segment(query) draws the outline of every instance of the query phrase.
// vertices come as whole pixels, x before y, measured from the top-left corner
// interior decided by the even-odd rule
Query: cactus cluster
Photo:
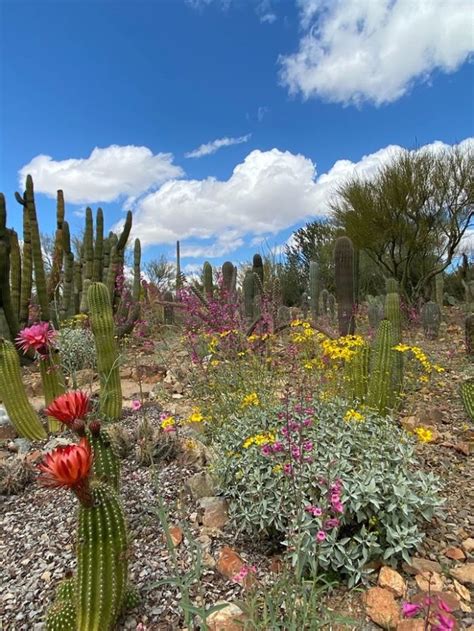
[[[5,337],[12,340],[17,336],[19,330],[28,324],[29,308],[33,296],[32,291],[34,287],[42,321],[51,321],[57,326],[59,322],[80,313],[88,313],[87,291],[91,282],[105,282],[109,288],[114,313],[118,310],[122,297],[117,289],[119,285],[118,281],[123,273],[124,255],[132,223],[131,211],[127,215],[123,229],[119,237],[112,232],[104,239],[104,221],[102,209],[97,210],[95,226],[95,239],[92,209],[86,208],[84,237],[80,253],[76,258],[72,250],[69,226],[65,218],[65,206],[63,193],[60,189],[57,194],[56,228],[52,258],[52,266],[48,275],[45,270],[32,178],[29,174],[26,178],[24,194],[15,193],[16,200],[23,206],[23,245],[20,249],[18,234],[14,231],[6,228],[7,215],[4,195],[0,193],[0,309],[7,327],[2,332]],[[133,301],[137,302],[139,298],[140,274],[140,246],[135,244]],[[139,315],[135,304],[124,319],[127,326],[119,330],[119,335],[132,329]]]

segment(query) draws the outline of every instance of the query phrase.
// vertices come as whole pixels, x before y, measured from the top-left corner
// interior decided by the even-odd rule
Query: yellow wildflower
[[[361,413],[353,409],[349,409],[346,413],[343,419],[347,422],[354,421],[359,422],[363,422],[365,418]]]
[[[165,418],[161,421],[161,428],[164,430],[168,428],[175,426],[176,422],[174,418],[175,417],[170,416]]]
[[[253,392],[249,394],[244,396],[243,401],[242,399],[241,407],[244,408],[252,406],[259,406],[260,402],[257,393]]]
[[[244,449],[246,449],[253,445],[260,446],[267,444],[273,444],[277,438],[273,432],[265,432],[267,433],[262,433],[251,436],[246,439],[242,445]]]
[[[189,423],[199,423],[204,421],[205,420],[199,408],[200,407],[194,407],[192,412],[188,419],[187,419]]]
[[[414,432],[417,436],[420,442],[424,443],[431,442],[433,439],[433,432],[429,429],[421,426],[416,428],[415,428]]]

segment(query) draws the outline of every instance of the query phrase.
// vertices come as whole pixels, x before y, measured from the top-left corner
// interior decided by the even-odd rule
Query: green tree
[[[369,180],[357,176],[340,186],[332,206],[334,221],[352,240],[356,247],[363,249],[369,258],[373,260],[384,274],[397,279],[406,298],[412,301],[429,294],[431,282],[437,274],[451,265],[463,236],[473,220],[473,174],[474,158],[472,150],[456,146],[447,149],[434,151],[420,150],[412,151],[402,150]]]

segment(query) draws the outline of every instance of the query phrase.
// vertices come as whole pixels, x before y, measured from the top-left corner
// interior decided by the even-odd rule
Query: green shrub
[[[58,340],[58,346],[60,354],[60,359],[63,370],[66,375],[74,380],[77,372],[86,368],[95,369],[96,365],[96,355],[94,339],[92,332],[88,329],[84,328],[67,327],[59,329]]]
[[[348,579],[350,585],[357,583],[366,572],[367,563],[376,559],[393,562],[400,558],[408,560],[408,555],[422,540],[421,521],[430,519],[442,503],[439,495],[440,483],[435,476],[421,471],[414,455],[414,440],[390,420],[371,412],[361,414],[353,410],[349,411],[342,400],[323,403],[317,400],[306,401],[302,405],[290,400],[277,409],[254,407],[242,411],[222,426],[215,437],[217,458],[214,468],[223,495],[229,499],[231,516],[239,529],[253,536],[262,535],[275,538],[288,547],[294,564],[301,572],[315,574],[320,569],[334,571]],[[332,488],[339,485],[343,509],[335,510],[331,498]],[[311,507],[322,507],[322,516],[311,515]],[[326,527],[331,519],[333,527]]]

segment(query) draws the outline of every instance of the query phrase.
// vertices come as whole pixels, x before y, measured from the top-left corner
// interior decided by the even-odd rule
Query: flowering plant
[[[38,354],[40,358],[48,357],[56,336],[56,333],[48,322],[39,322],[21,330],[16,339],[18,347],[25,353],[31,350]]]

